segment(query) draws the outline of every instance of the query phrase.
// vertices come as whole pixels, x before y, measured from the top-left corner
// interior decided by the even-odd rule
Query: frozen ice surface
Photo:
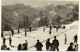
[[[15,35],[12,37],[12,44],[14,47],[9,46],[9,40],[7,38],[8,38],[9,36],[5,36],[5,38],[7,39],[6,41],[6,44],[8,47],[10,47],[11,50],[17,50],[17,47],[20,42],[21,44],[25,43],[25,40],[27,40],[28,41],[28,47],[29,49],[28,49],[29,51],[31,50],[31,51],[35,51],[36,49],[35,47],[31,47],[32,46],[36,44],[38,38],[39,39],[41,43],[42,42],[43,46],[42,50],[44,50],[45,51],[46,49],[45,43],[47,42],[43,40],[46,40],[46,39],[51,38],[50,41],[52,43],[52,41],[54,38],[51,38],[51,37],[54,37],[55,35],[58,35],[57,38],[59,40],[59,49],[60,51],[66,51],[70,43],[70,42],[73,42],[73,37],[75,36],[75,34],[78,34],[78,21],[73,22],[72,25],[70,24],[69,25],[66,25],[66,27],[72,27],[72,28],[68,28],[68,29],[66,28],[66,29],[63,29],[61,27],[57,33],[55,28],[52,29],[52,32],[51,35],[49,34],[49,28],[45,28],[45,31],[43,32],[43,27],[41,27],[36,30],[31,32],[27,32],[27,36],[25,37],[24,33],[25,34],[24,31],[21,31],[21,33],[19,34],[16,33]],[[64,44],[65,37],[64,34],[66,34],[67,35],[67,44]],[[1,37],[1,40],[3,41]],[[17,32],[17,30],[15,30]],[[42,41],[44,41],[43,43]],[[30,46],[31,48],[29,48]],[[64,32],[62,33],[62,32]],[[7,32],[8,33],[8,32]],[[61,33],[61,34],[60,34]],[[58,35],[59,34],[59,35]]]

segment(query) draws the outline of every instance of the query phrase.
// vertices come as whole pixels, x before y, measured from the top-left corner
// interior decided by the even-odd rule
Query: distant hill
[[[27,18],[29,22],[28,21],[29,25],[27,26],[30,26],[34,24],[32,23],[36,24],[36,19],[40,18],[41,16],[40,12],[42,12],[42,17],[44,17],[44,16],[48,18],[45,20],[49,19],[49,21],[53,21],[53,18],[57,18],[54,16],[60,16],[64,22],[64,17],[66,19],[68,19],[66,18],[71,19],[69,16],[69,15],[73,15],[74,11],[78,12],[78,4],[74,4],[70,3],[66,5],[59,5],[55,6],[51,4],[52,5],[47,5],[41,8],[32,8],[31,6],[27,5],[27,6],[23,4],[19,4],[11,5],[2,6],[2,30],[6,30],[5,29],[9,30],[14,29],[18,29],[20,24],[21,29],[22,28],[24,27],[24,23],[25,19],[27,22]],[[69,7],[71,7],[75,8],[73,9]],[[40,21],[37,21],[37,25],[38,23]]]
[[[13,28],[16,28],[14,29],[18,28],[19,22],[20,20],[20,23],[24,21],[24,19],[22,19],[26,16],[29,16],[29,19],[33,20],[34,19],[35,19],[38,13],[38,11],[34,8],[33,8],[30,6],[26,6],[22,4],[14,4],[16,5],[12,5],[2,6],[2,26],[4,30],[5,27],[4,26],[8,24],[11,26],[11,29],[13,25]],[[22,25],[23,25],[23,24],[22,23]]]

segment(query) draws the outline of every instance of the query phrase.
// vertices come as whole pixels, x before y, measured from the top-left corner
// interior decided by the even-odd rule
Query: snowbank
[[[65,27],[66,25],[66,29],[69,29],[75,26],[78,26],[79,25],[79,21],[75,21],[70,24],[64,25]]]

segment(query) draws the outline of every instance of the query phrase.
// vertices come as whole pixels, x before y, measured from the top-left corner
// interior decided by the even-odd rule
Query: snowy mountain
[[[40,11],[41,13],[42,11],[42,17],[44,17],[44,16],[48,18],[45,18],[49,21],[47,22],[52,21],[53,21],[53,18],[57,18],[54,16],[60,16],[64,22],[64,18],[66,21],[66,19],[70,19],[69,20],[73,18],[69,17],[72,16],[73,16],[74,12],[74,11],[78,12],[78,4],[74,4],[70,3],[66,5],[60,5],[54,6],[53,4],[47,5],[41,8],[37,7],[39,8],[34,8],[28,5],[27,6],[23,4],[18,4],[10,5],[2,6],[2,28],[4,31],[5,27],[5,26],[9,26],[7,27],[6,27],[9,31],[9,28],[11,28],[18,29],[19,27],[19,22],[22,29],[24,26],[24,20],[25,18],[29,20],[30,24],[29,22],[30,25],[29,26],[31,25],[34,20],[34,22],[36,25],[36,19],[40,19],[38,18],[41,17]],[[72,19],[74,20],[76,18],[77,18],[75,13],[75,18]],[[75,9],[73,9],[69,8],[71,7]],[[40,21],[37,22],[39,24],[38,22],[39,22],[42,23]]]

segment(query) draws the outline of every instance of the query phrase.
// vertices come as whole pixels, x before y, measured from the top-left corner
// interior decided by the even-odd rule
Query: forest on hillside
[[[39,8],[34,8],[28,5],[20,4],[8,5],[2,6],[2,14],[1,18],[2,16],[1,20],[2,18],[1,25],[1,30],[4,31],[8,31],[14,29],[27,28],[27,30],[30,26],[34,28],[36,27],[47,26],[51,24],[53,25],[51,26],[57,25],[68,24],[74,22],[75,20],[79,20],[78,13],[79,13],[79,9],[78,5],[80,4],[76,4],[71,3],[64,5],[60,5],[54,6],[53,4],[44,6],[45,7]]]

